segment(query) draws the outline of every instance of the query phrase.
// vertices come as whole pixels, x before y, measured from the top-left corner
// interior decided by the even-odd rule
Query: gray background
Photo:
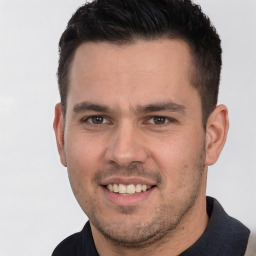
[[[50,255],[53,249],[63,238],[81,229],[87,218],[79,207],[70,189],[66,171],[59,162],[52,125],[55,103],[59,101],[56,78],[56,73],[58,57],[58,40],[71,14],[84,2],[80,0],[28,0],[24,1],[16,0],[0,0],[0,173],[0,255],[7,256],[40,256]],[[209,168],[208,186],[207,194],[216,197],[223,205],[227,212],[249,226],[252,230],[256,232],[256,203],[255,199],[256,185],[256,116],[255,112],[256,81],[255,77],[256,67],[256,0],[200,0],[199,2],[216,27],[222,39],[223,51],[223,68],[219,102],[228,105],[231,124],[227,143],[217,164]]]

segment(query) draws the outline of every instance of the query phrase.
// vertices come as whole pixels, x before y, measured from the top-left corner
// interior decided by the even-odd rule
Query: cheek
[[[82,173],[87,170],[91,170],[93,166],[98,164],[99,163],[99,159],[101,158],[104,151],[103,145],[99,143],[99,141],[95,138],[90,138],[90,136],[87,136],[81,132],[80,131],[77,135],[73,134],[69,135],[67,141],[66,145],[65,150],[67,161],[69,163],[75,164],[80,170],[82,167]]]
[[[91,182],[94,175],[97,170],[101,167],[100,163],[100,159],[102,159],[102,147],[93,141],[91,141],[82,136],[77,137],[73,135],[69,137],[73,139],[68,140],[65,147],[65,151],[67,162],[68,173],[71,185],[75,195],[77,196],[81,193],[85,192],[89,193],[92,189]]]
[[[177,136],[161,142],[155,143],[154,147],[152,147],[152,157],[156,163],[161,173],[164,177],[167,182],[173,190],[183,187],[190,183],[194,178],[196,172],[202,169],[202,155],[203,143],[202,139],[196,138],[192,136],[187,137],[185,136],[179,137]]]

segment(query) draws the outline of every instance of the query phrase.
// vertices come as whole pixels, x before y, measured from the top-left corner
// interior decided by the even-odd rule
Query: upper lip
[[[105,179],[101,181],[101,185],[104,186],[108,185],[109,184],[125,184],[123,185],[135,184],[133,185],[139,184],[151,186],[153,186],[157,184],[153,181],[149,179],[142,177],[123,177],[113,176],[111,177],[105,178]]]

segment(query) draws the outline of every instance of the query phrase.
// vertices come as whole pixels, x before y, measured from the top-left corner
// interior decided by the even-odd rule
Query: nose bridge
[[[114,162],[120,166],[127,166],[134,162],[138,162],[143,163],[146,159],[148,154],[144,144],[143,144],[139,130],[140,129],[130,122],[122,122],[122,124],[118,125],[115,129],[109,141],[109,145],[107,147],[105,155],[107,161]]]

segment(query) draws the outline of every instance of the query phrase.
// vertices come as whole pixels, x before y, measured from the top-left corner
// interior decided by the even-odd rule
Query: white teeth
[[[109,191],[114,192],[113,185],[112,184],[108,184],[107,187]]]
[[[113,191],[117,193],[119,192],[119,186],[117,184],[113,184]]]
[[[135,187],[132,183],[131,185],[128,185],[127,188],[127,194],[134,194],[135,192]]]
[[[141,184],[137,184],[136,187],[136,191],[137,193],[141,192]]]
[[[108,184],[107,187],[108,190],[115,193],[126,194],[133,194],[137,193],[144,192],[151,188],[152,186],[147,185],[143,184],[135,184],[137,185],[131,184],[127,185],[121,184]]]
[[[119,193],[124,194],[126,194],[126,186],[122,184],[119,184]]]

